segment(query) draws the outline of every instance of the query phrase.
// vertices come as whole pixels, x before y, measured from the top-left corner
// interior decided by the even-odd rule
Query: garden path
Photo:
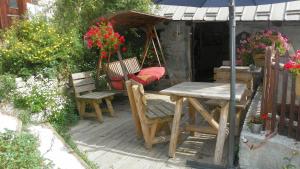
[[[170,159],[168,156],[169,143],[155,145],[151,150],[146,150],[144,147],[144,141],[136,139],[134,122],[132,121],[131,112],[127,97],[116,97],[113,104],[118,116],[113,118],[105,114],[104,117],[104,121],[101,125],[93,119],[80,120],[79,124],[71,128],[70,133],[73,139],[76,143],[79,149],[86,152],[90,160],[95,162],[101,169],[149,169],[155,169],[176,168],[180,169],[193,167],[187,165],[187,160],[195,161],[203,163],[212,163],[215,143],[215,135],[199,134],[193,137],[187,135],[187,133],[183,133],[185,139],[182,144],[177,147],[175,159]],[[146,97],[148,98],[149,102],[157,102],[162,100],[166,102],[171,102],[168,96],[148,94]],[[187,120],[186,116],[183,117],[183,122]],[[198,123],[202,123],[204,122],[198,119]],[[185,109],[186,113],[189,110]]]

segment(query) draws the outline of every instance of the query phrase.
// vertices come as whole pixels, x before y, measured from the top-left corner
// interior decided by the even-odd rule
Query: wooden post
[[[290,104],[289,119],[288,135],[288,137],[292,137],[293,131],[294,122],[295,118],[295,97],[296,99],[295,92],[295,86],[296,82],[294,74],[292,77],[292,81],[291,96]]]
[[[279,71],[279,53],[280,52],[276,51],[275,58],[275,64],[274,68],[273,81],[274,83],[272,84],[273,88],[272,95],[272,102],[273,102],[271,111],[272,115],[272,117],[271,122],[272,120],[271,127],[271,131],[274,132],[275,130],[277,110],[277,103],[278,87]]]
[[[192,104],[189,102],[189,121],[190,125],[195,125],[196,119],[196,115],[195,110]],[[190,134],[192,136],[194,136],[195,132],[193,131],[191,131]]]
[[[226,133],[226,129],[228,114],[229,106],[229,102],[227,102],[221,109],[221,111],[219,123],[220,126],[218,132],[216,145],[214,159],[214,163],[218,165],[220,165],[222,160],[223,150],[225,142]]]
[[[179,129],[181,115],[183,103],[183,98],[181,97],[176,101],[175,112],[172,126],[171,139],[170,137],[169,152],[169,156],[171,157],[175,157],[176,149],[179,133],[180,130]]]

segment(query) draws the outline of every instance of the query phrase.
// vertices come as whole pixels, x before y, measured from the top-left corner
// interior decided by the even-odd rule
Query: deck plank
[[[183,169],[190,168],[186,166],[186,160],[204,161],[207,163],[212,163],[213,151],[215,149],[210,146],[215,144],[215,139],[208,139],[208,137],[202,136],[204,138],[188,138],[180,145],[178,147],[176,151],[176,159],[169,159],[168,152],[169,144],[166,143],[154,145],[152,149],[148,150],[144,148],[144,143],[143,139],[138,140],[136,136],[134,123],[132,119],[129,104],[126,97],[113,102],[115,110],[118,114],[118,117],[109,117],[108,115],[104,115],[104,122],[101,124],[94,120],[85,119],[80,121],[77,125],[71,128],[70,132],[71,136],[77,145],[79,149],[86,152],[89,159],[95,162],[102,169],[120,169],[124,168],[133,169],[166,169],[170,168],[179,169]],[[148,101],[154,104],[162,102],[158,98],[163,98],[166,102],[171,103],[168,96],[148,96],[148,98],[155,98],[152,100]],[[183,151],[188,151],[195,152],[190,156],[184,156],[179,153]],[[185,116],[182,118],[184,123],[189,119]]]

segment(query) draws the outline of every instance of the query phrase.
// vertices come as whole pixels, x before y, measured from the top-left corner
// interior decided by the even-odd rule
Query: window
[[[9,7],[12,8],[18,8],[17,0],[9,0]]]

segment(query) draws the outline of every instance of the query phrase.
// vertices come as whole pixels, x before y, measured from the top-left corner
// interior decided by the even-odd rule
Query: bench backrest
[[[79,73],[75,73],[71,75],[72,79],[72,83],[74,88],[75,94],[76,96],[80,96],[80,93],[89,92],[91,92],[96,89],[95,82],[92,76],[92,72],[83,72]]]
[[[106,69],[106,73],[109,78],[117,78],[126,76],[122,69],[120,61],[116,61],[105,65],[105,66],[109,66]],[[124,59],[123,62],[128,72],[128,74],[133,74],[138,73],[141,69],[140,65],[137,58],[135,57],[132,58]]]

